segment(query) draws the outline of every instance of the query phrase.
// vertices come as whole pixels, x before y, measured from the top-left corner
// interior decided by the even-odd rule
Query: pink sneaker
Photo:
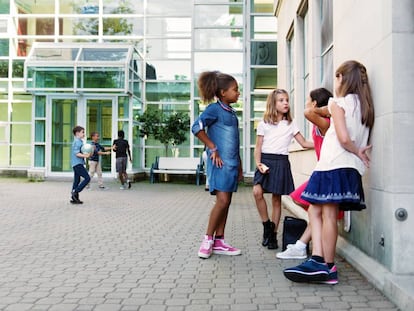
[[[205,236],[202,242],[198,252],[198,256],[201,258],[207,259],[211,256],[213,249],[213,240],[207,236]]]
[[[233,256],[235,255],[239,255],[241,254],[241,250],[233,247],[227,244],[224,240],[225,239],[215,239],[214,242],[212,249],[212,250],[214,254],[229,255]]]

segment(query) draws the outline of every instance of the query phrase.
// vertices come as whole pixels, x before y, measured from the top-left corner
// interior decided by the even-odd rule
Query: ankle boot
[[[263,226],[264,228],[262,245],[264,246],[268,246],[271,235],[275,228],[275,224],[269,220],[267,222],[263,222]]]
[[[276,237],[277,233],[276,232],[272,232],[270,235],[268,243],[268,249],[276,249],[278,248],[277,235]]]

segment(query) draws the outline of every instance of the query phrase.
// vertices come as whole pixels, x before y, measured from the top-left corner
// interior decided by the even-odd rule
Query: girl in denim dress
[[[240,147],[238,120],[235,111],[229,106],[237,101],[240,94],[235,78],[227,74],[214,71],[209,71],[201,74],[198,81],[198,86],[202,100],[206,102],[217,101],[208,105],[204,112],[197,119],[192,126],[192,133],[205,144],[207,155],[207,174],[209,181],[209,190],[211,194],[216,195],[216,201],[210,214],[207,230],[198,252],[200,258],[209,258],[211,254],[234,255],[240,255],[242,251],[227,244],[224,240],[224,234],[227,217],[232,197],[232,193],[237,191],[238,183],[242,177],[242,170],[239,151]]]

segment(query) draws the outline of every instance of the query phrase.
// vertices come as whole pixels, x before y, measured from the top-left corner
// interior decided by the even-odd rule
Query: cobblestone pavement
[[[10,179],[0,178],[0,310],[12,311],[37,310],[47,311],[82,310],[104,311],[151,310],[161,311],[204,310],[398,310],[389,300],[340,257],[337,261],[340,281],[339,285],[296,284],[284,279],[282,269],[301,262],[293,260],[280,261],[275,258],[275,252],[261,246],[260,237],[262,228],[255,207],[250,187],[241,186],[234,195],[226,230],[226,241],[242,249],[242,255],[234,257],[215,255],[205,261],[197,257],[198,248],[207,225],[208,215],[214,200],[200,185],[163,183],[151,185],[147,182],[134,183],[131,190],[121,191],[114,180],[107,181],[108,190],[98,190],[96,184],[81,193],[82,205],[69,204],[70,181],[51,181],[30,183],[23,179]]]

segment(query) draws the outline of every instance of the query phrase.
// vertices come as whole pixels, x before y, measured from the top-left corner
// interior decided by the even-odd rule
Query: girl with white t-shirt
[[[262,121],[258,124],[257,131],[256,145],[254,156],[257,168],[255,172],[254,179],[253,193],[258,211],[263,224],[263,236],[262,245],[266,246],[270,249],[277,249],[278,245],[276,235],[281,215],[281,195],[288,194],[294,190],[294,184],[289,159],[288,160],[289,147],[293,138],[304,148],[314,148],[313,142],[307,141],[300,132],[296,124],[291,118],[288,92],[282,89],[276,89],[267,96],[266,110]],[[272,207],[271,220],[269,217],[266,201],[264,197],[264,193],[272,193]]]
[[[335,89],[337,98],[331,98],[328,104],[328,109],[331,116],[331,124],[325,136],[321,151],[320,158],[301,197],[312,204],[308,211],[309,219],[311,224],[312,246],[312,257],[300,265],[284,270],[284,275],[289,279],[296,282],[315,282],[329,284],[338,284],[338,278],[337,269],[334,263],[335,252],[338,233],[337,222],[338,210],[361,210],[365,208],[364,195],[361,176],[369,165],[370,160],[366,152],[372,147],[368,143],[370,133],[374,123],[374,108],[366,68],[360,63],[356,61],[346,61],[336,70]]]

